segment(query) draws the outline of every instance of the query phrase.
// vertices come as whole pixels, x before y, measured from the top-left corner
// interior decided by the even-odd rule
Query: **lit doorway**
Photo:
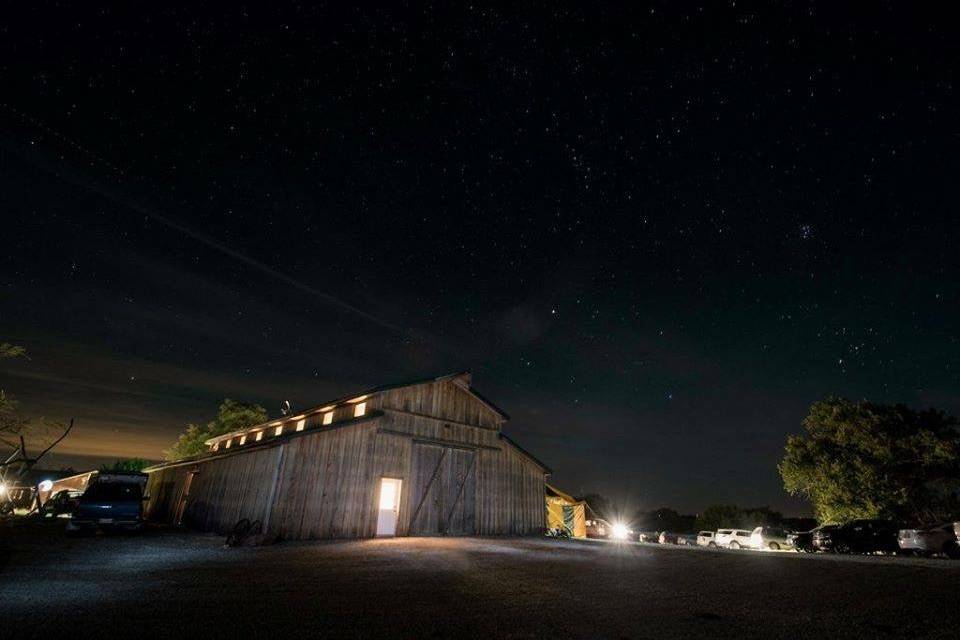
[[[399,510],[402,480],[393,478],[381,478],[379,497],[379,507],[376,536],[395,536]]]

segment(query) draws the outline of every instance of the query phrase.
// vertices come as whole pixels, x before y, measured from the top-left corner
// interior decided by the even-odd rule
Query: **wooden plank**
[[[477,456],[475,451],[451,450],[450,465],[450,473],[446,479],[445,494],[450,497],[444,503],[447,513],[443,522],[445,535],[471,535],[475,534],[474,505],[476,486],[476,469],[475,464]]]
[[[442,508],[442,497],[441,482],[437,482],[444,472],[444,463],[448,449],[427,445],[415,445],[413,449],[414,470],[413,475],[413,494],[412,499],[415,505],[410,521],[410,535],[434,535],[441,532],[440,516]]]

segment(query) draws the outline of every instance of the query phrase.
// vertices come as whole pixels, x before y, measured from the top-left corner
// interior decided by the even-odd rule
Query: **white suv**
[[[714,540],[715,536],[715,533],[711,531],[700,531],[697,536],[696,541],[697,545],[702,546],[717,546]]]
[[[751,539],[752,531],[737,529],[718,529],[715,536],[714,541],[717,546],[733,549],[748,548],[751,546]]]

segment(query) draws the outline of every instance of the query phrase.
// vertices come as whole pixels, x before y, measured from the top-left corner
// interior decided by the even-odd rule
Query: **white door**
[[[396,531],[401,491],[401,480],[392,478],[382,478],[380,483],[378,519],[376,536],[394,536]]]

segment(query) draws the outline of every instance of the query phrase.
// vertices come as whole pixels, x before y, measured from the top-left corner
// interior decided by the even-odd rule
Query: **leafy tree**
[[[11,343],[0,343],[0,359],[20,357],[26,356],[26,351],[24,347],[10,344]]]
[[[757,526],[770,525],[778,525],[782,523],[783,519],[782,513],[772,510],[767,506],[748,508],[731,505],[718,504],[709,506],[697,517],[696,525],[698,530],[707,530],[714,531],[721,528],[747,528],[752,529]]]
[[[130,458],[132,459],[117,460],[111,465],[102,465],[98,471],[107,473],[112,472],[140,472],[151,463],[148,460],[140,458]]]
[[[706,507],[697,517],[696,526],[698,530],[714,531],[721,528],[739,528],[744,526],[744,514],[742,509],[734,505],[725,505],[719,504]]]
[[[165,451],[165,456],[169,461],[198,455],[207,452],[207,447],[204,443],[207,439],[265,422],[269,419],[266,410],[258,404],[240,402],[229,399],[225,399],[221,404],[217,416],[203,427],[195,424],[188,424],[185,430],[169,450]]]
[[[0,441],[9,446],[16,446],[17,437],[24,434],[30,422],[19,412],[19,404],[13,396],[0,389]],[[4,342],[0,344],[0,360],[21,357],[25,357],[25,348]]]
[[[643,530],[661,531],[665,531],[677,533],[689,533],[693,531],[694,525],[696,520],[695,516],[682,514],[671,508],[663,507],[644,514],[637,519],[638,523]]]
[[[935,410],[916,412],[902,405],[890,406],[835,398],[813,404],[803,423],[806,434],[790,436],[779,469],[786,490],[791,494],[808,497],[820,522],[845,522],[853,519],[879,517],[926,522],[937,520],[957,511],[960,488],[960,434],[957,430],[957,420]]]
[[[744,524],[752,528],[758,526],[774,526],[782,524],[784,519],[782,513],[771,509],[767,506],[744,508],[743,510]]]

